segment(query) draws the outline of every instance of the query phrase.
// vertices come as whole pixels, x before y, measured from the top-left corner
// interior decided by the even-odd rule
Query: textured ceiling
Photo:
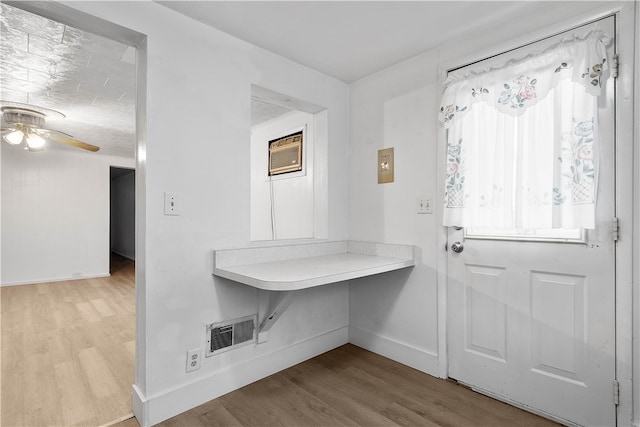
[[[48,118],[44,128],[62,131],[82,141],[101,147],[99,154],[104,154],[133,157],[135,149],[135,52],[126,45],[58,23],[5,4],[0,4],[0,35],[0,100],[29,104],[57,110],[65,115],[66,119]],[[48,149],[78,150],[79,149],[51,142]]]
[[[62,131],[80,140],[101,147],[97,154],[133,157],[135,152],[135,51],[127,45],[68,26],[5,4],[0,3],[0,100],[11,103],[27,104],[56,110],[64,114],[67,118],[47,117],[45,128]],[[261,99],[251,99],[252,124],[258,124],[286,113],[292,110]],[[47,149],[79,150],[62,144],[50,142]]]

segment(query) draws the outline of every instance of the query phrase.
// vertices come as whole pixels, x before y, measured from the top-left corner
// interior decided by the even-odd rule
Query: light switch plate
[[[164,214],[171,216],[176,216],[180,215],[179,210],[178,196],[177,193],[169,192],[164,192]]]
[[[417,203],[416,201],[417,209],[417,213],[420,214],[433,214],[433,208],[431,199],[427,198],[417,198]]]

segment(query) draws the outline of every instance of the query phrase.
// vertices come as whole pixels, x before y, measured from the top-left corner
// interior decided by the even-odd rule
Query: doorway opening
[[[125,266],[135,263],[135,169],[125,168],[110,166],[110,234],[109,238],[110,262],[110,274],[113,274]]]
[[[16,301],[15,295],[21,295],[33,288],[41,304],[31,307],[35,321],[7,322],[15,327],[7,338],[3,327],[3,348],[13,343],[19,344],[24,340],[12,339],[23,333],[19,328],[26,325],[48,325],[47,331],[33,338],[29,343],[38,342],[37,349],[30,348],[20,366],[28,366],[23,370],[15,370],[10,359],[3,359],[3,373],[12,372],[10,381],[3,381],[2,423],[24,425],[52,424],[61,425],[102,425],[111,421],[131,417],[131,386],[135,383],[134,372],[144,372],[144,358],[137,347],[136,337],[145,337],[137,333],[140,298],[144,293],[144,274],[131,268],[123,275],[108,266],[110,246],[109,207],[106,196],[110,190],[102,171],[113,159],[105,158],[100,165],[100,187],[92,193],[98,195],[96,203],[87,200],[75,210],[79,218],[87,221],[98,218],[99,226],[90,227],[78,222],[75,227],[101,239],[99,259],[102,273],[94,276],[72,274],[72,279],[34,285],[3,287],[3,295],[10,295],[4,301]],[[44,42],[59,43],[66,40],[70,45],[76,36],[81,40],[83,32],[127,45],[128,49],[122,53],[116,43],[109,44],[99,52],[120,53],[118,65],[133,64],[134,71],[130,74],[135,86],[128,96],[106,91],[107,83],[114,80],[105,78],[95,82],[102,73],[81,73],[80,87],[86,88],[94,84],[104,89],[106,95],[117,96],[117,101],[128,100],[135,108],[122,108],[122,112],[135,116],[130,151],[127,155],[106,150],[107,144],[100,144],[100,153],[129,159],[121,164],[135,165],[138,172],[131,177],[140,183],[133,192],[141,207],[134,215],[134,251],[127,255],[135,257],[135,252],[144,253],[144,168],[146,61],[146,36],[76,9],[53,2],[7,2],[2,5],[34,14],[37,21],[52,21],[53,25],[32,25],[28,28],[36,34],[27,38],[35,43],[44,39],[41,32],[49,28],[55,33]],[[117,120],[91,133],[94,137],[106,132],[111,140],[122,142],[124,138],[116,126]],[[92,113],[91,108],[99,108],[94,104],[74,111],[85,116],[77,122],[88,124],[101,115]],[[21,103],[46,103],[49,92],[41,92],[41,98],[26,96]],[[7,310],[7,318],[3,307],[3,320],[23,318],[24,310]],[[74,257],[59,249],[59,257],[78,262],[88,255],[85,251]],[[71,182],[78,187],[89,187],[85,175]],[[89,216],[84,209],[98,207],[102,213]],[[81,160],[73,165],[87,168],[88,163]],[[11,93],[3,84],[3,100]],[[120,260],[133,264],[125,255]],[[7,37],[2,40],[3,45],[11,40]],[[73,68],[75,62],[63,63]],[[72,115],[68,114],[66,120],[70,123]],[[52,149],[50,153],[63,153]],[[73,194],[75,186],[67,192]]]

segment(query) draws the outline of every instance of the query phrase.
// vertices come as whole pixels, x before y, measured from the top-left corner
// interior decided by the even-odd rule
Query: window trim
[[[475,234],[472,227],[465,227],[463,231],[464,239],[477,240],[513,241],[524,242],[560,243],[571,244],[587,244],[587,232],[585,228],[573,229],[570,230],[578,233],[581,237],[558,237],[542,234],[538,236],[534,236],[510,233],[500,234],[487,232],[486,234],[476,233]],[[538,230],[546,230],[544,229],[535,229]]]

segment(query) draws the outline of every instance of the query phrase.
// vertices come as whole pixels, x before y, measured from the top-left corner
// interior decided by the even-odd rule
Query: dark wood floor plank
[[[278,417],[267,407],[259,400],[255,400],[255,394],[243,388],[233,392],[233,396],[226,395],[220,398],[222,405],[237,418],[241,425],[261,425],[266,427],[275,426],[282,426],[284,425]]]
[[[312,418],[307,414],[313,424],[322,425],[331,425],[354,426],[360,425],[351,416],[353,411],[341,411],[335,406],[336,401],[326,399],[326,394],[323,398],[310,392],[299,384],[285,371],[285,373],[276,375],[280,380],[281,385],[288,388],[295,397],[287,403],[295,414],[301,409],[305,410],[306,412],[316,414]]]
[[[391,420],[377,412],[371,410],[370,403],[375,404],[375,402],[363,402],[355,397],[351,385],[342,378],[337,377],[315,359],[306,362],[283,371],[283,375],[289,375],[292,382],[313,395],[326,402],[351,420],[357,425],[394,425]]]
[[[209,402],[205,411],[197,416],[198,419],[201,424],[212,427],[224,427],[237,426],[241,425],[238,419],[224,406],[220,400],[214,400]]]
[[[358,356],[359,363],[358,367],[348,366],[343,368],[343,375],[349,375],[351,370],[356,370],[352,375],[362,381],[368,381],[362,385],[367,388],[383,387],[389,384],[394,384],[393,388],[386,390],[388,397],[402,407],[411,408],[418,412],[424,412],[426,417],[442,425],[466,425],[489,424],[497,422],[507,424],[513,420],[497,411],[488,412],[486,403],[493,400],[477,393],[469,393],[465,402],[466,413],[459,413],[460,399],[458,387],[434,377],[427,376],[417,370],[390,360],[370,352],[363,353],[352,345],[324,354],[322,360],[330,366],[349,359],[354,350]]]
[[[196,427],[265,426],[460,426],[510,426],[552,427],[558,424],[474,392],[453,382],[439,379],[352,345],[345,345],[204,404],[160,424],[165,427],[190,426]],[[132,424],[123,424],[118,427],[130,427]]]
[[[358,368],[366,372],[375,371],[376,379],[394,385],[394,396],[403,401],[395,400],[403,406],[418,405],[423,408],[428,401],[427,409],[439,409],[438,412],[432,412],[428,415],[446,425],[445,419],[438,416],[439,413],[450,419],[450,414],[459,412],[460,402],[460,393],[459,386],[449,381],[443,381],[437,378],[428,376],[408,366],[396,363],[372,352],[365,352],[354,346],[343,346],[335,351],[326,353],[322,356],[329,365],[336,364],[338,360],[348,360],[350,356],[358,357],[359,363]],[[512,407],[483,395],[470,390],[465,395],[465,406],[467,414],[463,414],[462,418],[452,420],[455,425],[489,425],[496,422],[503,425],[514,425],[515,421],[519,425],[534,425],[541,420],[546,424],[547,420],[521,410],[523,416],[514,421],[512,416]],[[510,410],[501,411],[502,407]]]
[[[392,402],[396,405],[412,411],[423,418],[422,424],[427,425],[429,420],[439,425],[472,425],[479,420],[467,418],[453,410],[443,411],[442,399],[447,399],[447,395],[443,389],[444,381],[431,377],[412,368],[399,364],[388,359],[370,352],[364,352],[354,346],[345,346],[323,355],[319,357],[320,361],[330,367],[334,367],[341,376],[358,384],[364,390],[375,390],[381,395],[383,400]],[[347,362],[356,356],[359,364],[355,367]],[[348,351],[350,349],[355,350],[355,354]],[[456,399],[456,404],[460,401]]]

